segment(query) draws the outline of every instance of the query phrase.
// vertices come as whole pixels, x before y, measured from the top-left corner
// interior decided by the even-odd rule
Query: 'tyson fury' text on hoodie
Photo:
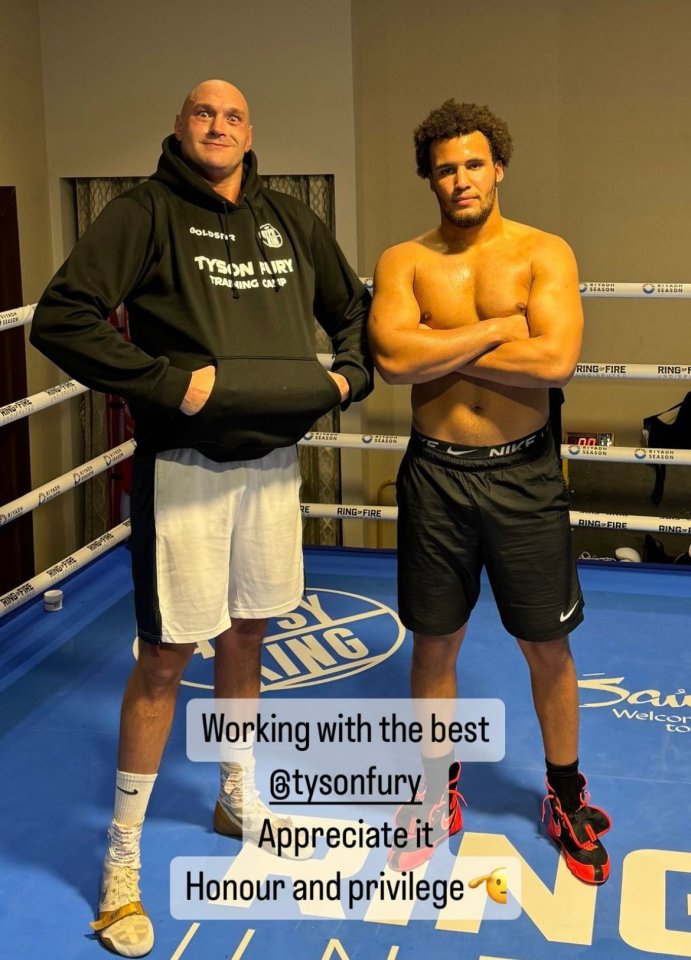
[[[42,296],[33,318],[31,342],[71,376],[88,387],[125,397],[134,417],[138,450],[148,453],[190,446],[215,461],[249,460],[298,441],[319,416],[340,403],[339,389],[315,357],[314,317],[331,337],[334,353],[333,369],[349,380],[352,400],[362,400],[372,389],[372,367],[367,347],[365,325],[371,299],[325,226],[306,206],[289,196],[261,187],[253,152],[245,156],[242,193],[237,205],[222,198],[184,161],[175,136],[169,136],[154,176],[111,202],[84,235]],[[209,398],[199,414],[187,416],[178,411],[193,371],[209,364],[216,366],[216,382]],[[120,302],[128,309],[131,341],[125,341],[106,319]]]

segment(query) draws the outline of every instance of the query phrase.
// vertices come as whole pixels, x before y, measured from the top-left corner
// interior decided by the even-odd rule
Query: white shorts
[[[277,449],[261,459],[217,464],[191,449],[172,450],[152,456],[135,454],[132,499],[132,549],[138,631],[140,638],[152,643],[188,643],[214,638],[229,627],[233,618],[262,619],[293,610],[302,597],[304,582],[299,498],[300,476],[296,447]]]

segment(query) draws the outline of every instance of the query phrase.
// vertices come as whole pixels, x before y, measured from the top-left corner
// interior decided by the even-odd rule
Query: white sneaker
[[[251,761],[246,767],[236,763],[228,764],[230,773],[219,794],[214,811],[213,826],[214,831],[225,836],[237,837],[257,843],[268,821],[273,835],[280,828],[293,829],[293,822],[291,818],[278,816],[266,806],[260,798],[254,779],[255,761],[253,757]],[[292,859],[309,859],[313,854],[313,848],[296,853],[282,849],[280,855]],[[276,847],[265,839],[261,844],[261,849],[274,854],[279,853]]]
[[[139,881],[139,872],[137,868],[112,863],[104,860],[99,906],[99,919],[91,924],[103,945],[113,952],[125,957],[143,957],[152,950],[154,943],[153,926],[140,900]]]

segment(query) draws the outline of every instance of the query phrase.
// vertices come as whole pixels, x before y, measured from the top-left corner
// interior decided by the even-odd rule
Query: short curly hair
[[[481,132],[488,140],[493,160],[507,166],[512,153],[513,143],[505,122],[495,116],[486,105],[479,105],[471,103],[459,103],[452,99],[448,99],[438,108],[432,111],[428,116],[414,131],[414,137],[417,171],[420,177],[428,179],[431,175],[430,152],[431,145],[436,141],[450,139],[477,131]]]

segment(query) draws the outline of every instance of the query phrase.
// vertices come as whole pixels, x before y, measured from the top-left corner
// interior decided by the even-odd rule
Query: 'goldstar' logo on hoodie
[[[259,226],[259,233],[262,240],[265,245],[271,248],[280,248],[283,244],[283,239],[281,234],[275,227],[268,223]]]

